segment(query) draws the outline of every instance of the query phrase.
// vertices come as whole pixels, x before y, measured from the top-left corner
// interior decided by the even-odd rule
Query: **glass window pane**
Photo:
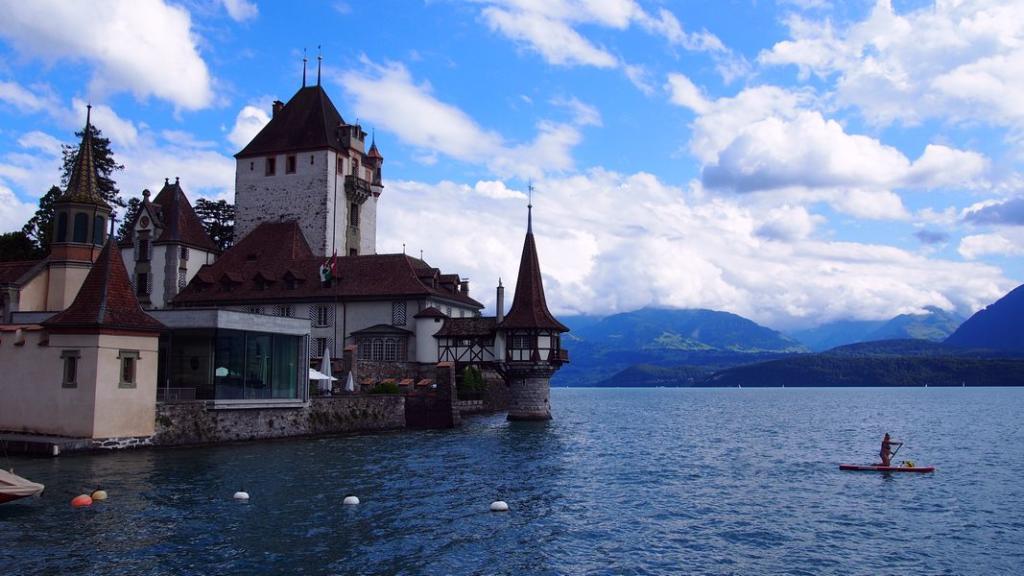
[[[272,394],[273,398],[282,398],[291,399],[298,398],[298,388],[297,388],[299,337],[282,335],[274,335]]]
[[[245,359],[245,332],[225,330],[221,330],[217,332],[215,347],[215,359],[214,380],[217,399],[243,399],[243,375]]]
[[[268,334],[247,333],[246,342],[245,398],[271,398],[271,372],[272,364],[271,360],[272,352],[271,344],[272,336]]]

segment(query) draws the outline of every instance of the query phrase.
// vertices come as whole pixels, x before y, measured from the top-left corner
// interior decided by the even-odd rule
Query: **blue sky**
[[[301,84],[303,48],[309,53],[309,82],[315,82],[317,46],[323,51],[323,84],[346,120],[372,131],[385,158],[377,250],[422,252],[431,263],[471,278],[474,295],[489,305],[498,277],[513,283],[522,239],[527,181],[534,182],[538,240],[550,304],[559,313],[612,313],[647,306],[703,307],[732,311],[779,329],[799,328],[841,318],[879,319],[936,306],[968,315],[1017,285],[1024,274],[1024,201],[1019,194],[1024,109],[1024,2],[831,2],[824,0],[670,2],[623,0],[513,0],[289,3],[241,1],[40,2],[0,4],[0,232],[21,228],[41,194],[59,181],[59,146],[82,126],[86,101],[127,170],[117,178],[123,195],[134,196],[178,175],[190,197],[233,198],[234,154],[266,122],[272,100],[287,100]]]

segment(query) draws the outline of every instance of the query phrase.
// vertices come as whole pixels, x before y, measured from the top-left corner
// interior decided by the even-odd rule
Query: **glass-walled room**
[[[300,385],[306,381],[303,372],[307,367],[304,336],[222,329],[210,330],[175,330],[161,337],[158,401],[212,400],[301,400],[304,396]]]

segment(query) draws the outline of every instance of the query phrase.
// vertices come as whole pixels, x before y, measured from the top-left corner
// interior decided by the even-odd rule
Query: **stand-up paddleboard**
[[[871,465],[840,464],[839,469],[845,471],[885,472],[929,473],[934,472],[935,468],[930,466],[929,467],[909,466],[893,466]]]

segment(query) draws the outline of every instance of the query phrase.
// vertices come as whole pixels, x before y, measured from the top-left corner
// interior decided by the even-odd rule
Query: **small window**
[[[368,340],[364,340],[359,343],[358,348],[358,354],[360,360],[371,360],[371,342]]]
[[[150,258],[149,242],[148,238],[139,238],[138,243],[138,247],[136,255],[136,260],[140,262],[148,262]]]
[[[62,387],[67,388],[77,388],[77,367],[80,356],[80,351],[76,350],[64,350],[61,354],[63,361],[63,370]]]
[[[136,388],[136,371],[139,354],[138,350],[119,350],[119,357],[121,364],[119,388]]]
[[[276,171],[276,158],[271,157],[266,159],[265,170],[265,176],[271,176],[275,175]]]
[[[105,219],[101,216],[98,215],[94,217],[93,240],[93,244],[100,245],[104,244]]]
[[[177,285],[179,291],[184,289],[187,284],[186,278],[187,274],[186,270],[179,270],[178,276]]]
[[[343,161],[342,157],[338,156],[337,161],[336,171],[339,175],[343,173]]]
[[[407,322],[407,305],[406,301],[392,301],[392,325],[397,326],[405,326]]]
[[[67,212],[59,212],[57,220],[57,231],[56,235],[57,237],[56,242],[65,242],[67,238]]]
[[[315,163],[315,155],[310,155],[310,165],[314,165]]]
[[[356,203],[351,203],[349,211],[349,225],[355,227],[359,227],[359,205]]]
[[[297,163],[295,155],[286,156],[286,173],[291,174],[296,172],[296,165]]]
[[[390,338],[384,340],[385,349],[384,350],[384,357],[385,361],[398,361],[397,344],[397,340]]]
[[[327,348],[327,338],[323,337],[314,339],[315,350],[316,352],[315,357],[323,357]]]
[[[140,272],[136,274],[136,295],[143,296],[149,294],[149,275],[144,272]]]
[[[448,304],[445,308],[445,312],[446,316],[451,317],[452,317],[452,307],[449,305]]]
[[[250,164],[250,171],[254,171],[254,166],[255,162],[253,161],[251,161]]]
[[[188,261],[189,257],[189,250],[188,246],[181,246],[180,251],[180,259],[183,261]]]
[[[373,355],[372,360],[377,361],[383,361],[384,357],[384,343],[382,339],[373,339]]]
[[[352,249],[349,249],[349,256],[358,256],[358,250],[354,248],[350,248]]]
[[[260,306],[248,306],[246,309],[247,312],[251,314],[263,314],[263,308]]]
[[[328,326],[329,320],[329,307],[322,305],[316,307],[316,326],[321,327]]]
[[[88,236],[88,225],[89,219],[87,214],[83,213],[76,213],[74,219],[73,238],[73,242],[82,243],[86,243]]]
[[[279,305],[277,308],[277,315],[283,317],[293,317],[293,309],[291,305]]]

